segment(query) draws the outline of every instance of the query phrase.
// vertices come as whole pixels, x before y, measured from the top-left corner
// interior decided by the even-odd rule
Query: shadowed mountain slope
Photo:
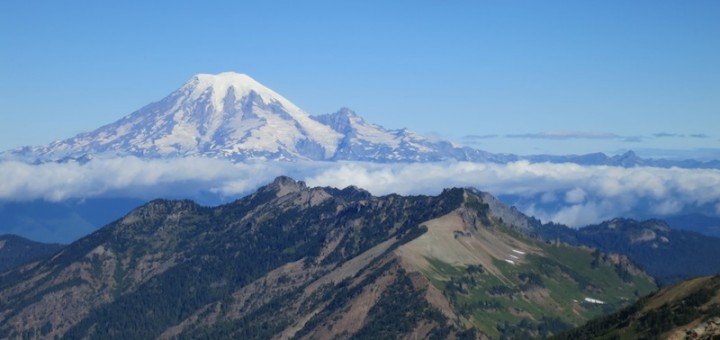
[[[716,339],[720,337],[720,276],[700,277],[684,281],[643,298],[634,304],[608,316],[591,321],[579,328],[561,334],[555,339]]]
[[[359,188],[311,188],[289,178],[281,177],[247,197],[219,207],[202,207],[190,201],[153,200],[119,220],[70,245],[49,259],[25,265],[0,275],[0,337],[53,338],[233,338],[256,339],[279,338],[390,338],[411,336],[419,338],[529,336],[547,336],[612,311],[655,289],[654,281],[621,255],[604,254],[585,248],[551,244],[526,236],[522,229],[507,225],[492,213],[490,200],[473,190],[449,188],[437,196],[373,196]],[[513,210],[497,210],[510,217]]]
[[[720,272],[720,239],[689,231],[671,229],[665,222],[658,220],[639,221],[631,219],[616,218],[612,220],[578,229],[569,228],[561,225],[549,224],[539,227],[534,231],[547,240],[564,242],[575,245],[583,245],[597,248],[603,251],[624,254],[640,265],[662,285],[669,285],[691,277],[705,275],[714,275]]]
[[[52,255],[60,250],[63,246],[59,244],[51,244],[36,242],[14,235],[0,235],[0,272],[6,271],[12,268],[43,257]]]

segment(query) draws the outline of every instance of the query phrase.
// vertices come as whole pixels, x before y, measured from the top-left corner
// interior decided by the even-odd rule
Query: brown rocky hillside
[[[202,207],[190,201],[153,201],[117,221],[72,244],[51,258],[34,262],[0,275],[0,338],[211,338],[276,339],[297,338],[480,338],[548,336],[624,306],[656,288],[652,280],[621,256],[602,254],[592,249],[547,243],[526,235],[529,224],[518,227],[503,222],[496,203],[492,209],[479,192],[466,189],[447,189],[437,196],[373,196],[360,189],[309,188],[287,177],[281,177],[246,198],[219,207]]]

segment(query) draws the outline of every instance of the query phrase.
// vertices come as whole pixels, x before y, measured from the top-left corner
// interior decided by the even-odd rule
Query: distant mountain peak
[[[263,85],[251,77],[245,74],[233,72],[225,72],[217,74],[197,74],[182,87],[179,91],[191,91],[190,100],[196,100],[208,92],[212,93],[213,97],[222,100],[228,95],[228,92],[232,90],[235,98],[240,98],[252,95],[254,93],[262,99],[265,104],[269,105],[276,102],[286,107],[299,110],[294,104],[274,91]],[[216,108],[222,107],[218,101]]]
[[[44,146],[18,149],[15,154],[32,160],[55,161],[66,159],[79,159],[93,154],[108,157],[131,155],[146,158],[160,158],[194,156],[225,158],[235,161],[258,159],[291,160],[304,159],[317,160],[330,158],[335,154],[341,135],[330,128],[314,120],[310,116],[288,100],[245,74],[226,72],[218,74],[198,74],[162,100],[148,105],[115,122],[88,133],[83,133],[69,139]]]
[[[334,113],[326,114],[312,117],[316,120],[330,127],[336,131],[347,135],[357,131],[360,128],[372,129],[380,131],[384,131],[384,129],[376,125],[366,123],[363,118],[358,115],[351,109],[344,107]]]
[[[205,80],[210,81],[215,81],[219,80],[226,81],[252,82],[258,83],[257,81],[245,73],[241,73],[232,71],[225,71],[227,72],[216,73],[218,74],[202,73],[196,74],[193,79]]]
[[[302,191],[308,189],[307,185],[302,181],[297,181],[291,177],[285,176],[278,176],[272,183],[267,186],[267,189],[276,192],[277,197],[280,197],[290,193]]]
[[[121,156],[134,156],[144,158],[165,158],[195,156],[228,159],[235,162],[251,160],[277,160],[284,161],[307,160],[393,162],[441,161],[449,159],[472,161],[488,161],[490,154],[474,149],[457,147],[448,142],[432,140],[405,129],[391,130],[369,123],[349,108],[342,108],[336,113],[317,116],[311,116],[284,97],[244,73],[224,72],[217,74],[198,74],[161,100],[146,106],[112,123],[90,132],[42,146],[17,148],[2,157],[24,160],[31,163],[77,161],[82,162],[96,158],[111,158]]]
[[[638,157],[636,153],[634,151],[630,150],[622,154],[621,157],[626,158],[636,158]]]
[[[246,74],[231,72],[217,74],[198,74],[161,100],[147,105],[115,122],[89,132],[41,146],[25,146],[0,155],[0,159],[22,160],[31,163],[76,161],[83,163],[93,159],[132,156],[144,158],[166,158],[196,156],[226,159],[236,162],[252,160],[269,160],[292,161],[302,160],[390,162],[435,162],[448,160],[505,163],[524,159],[537,162],[573,163],[590,165],[686,167],[720,168],[719,162],[643,160],[632,152],[611,157],[601,154],[574,156],[523,156],[496,154],[427,137],[406,129],[389,129],[367,122],[358,114],[345,106],[335,113],[312,116],[279,94]]]
[[[341,115],[349,118],[353,118],[362,119],[355,111],[351,109],[346,107],[342,107],[334,114],[339,115]]]

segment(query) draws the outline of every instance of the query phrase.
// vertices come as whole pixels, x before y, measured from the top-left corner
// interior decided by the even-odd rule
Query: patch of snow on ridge
[[[585,296],[584,301],[595,304],[605,304],[605,302],[600,300],[595,299],[587,297],[586,298]]]
[[[349,118],[351,125],[355,130],[359,139],[366,140],[372,143],[380,144],[384,144],[395,148],[399,147],[400,143],[394,135],[373,124],[369,124],[365,122],[359,117],[353,114]]]

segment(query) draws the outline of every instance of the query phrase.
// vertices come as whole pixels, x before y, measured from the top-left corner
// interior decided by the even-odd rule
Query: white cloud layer
[[[189,158],[166,160],[143,160],[132,157],[115,159],[96,159],[84,164],[72,163],[31,165],[19,162],[0,162],[0,200],[29,200],[38,198],[55,201],[71,198],[107,196],[126,196],[150,199],[157,197],[196,197],[201,193],[232,197],[248,193],[279,175],[287,175],[306,181],[308,185],[343,187],[354,185],[365,189],[376,195],[392,193],[409,194],[437,194],[444,188],[455,186],[471,186],[496,195],[510,195],[521,198],[517,203],[520,209],[545,221],[550,220],[575,226],[583,225],[626,214],[640,209],[659,215],[678,213],[688,209],[709,207],[707,213],[720,213],[720,170],[700,169],[623,168],[619,167],[517,162],[504,165],[462,162],[395,164],[384,164],[353,162],[307,162],[303,163],[267,162],[235,164],[228,161],[203,158]]]

